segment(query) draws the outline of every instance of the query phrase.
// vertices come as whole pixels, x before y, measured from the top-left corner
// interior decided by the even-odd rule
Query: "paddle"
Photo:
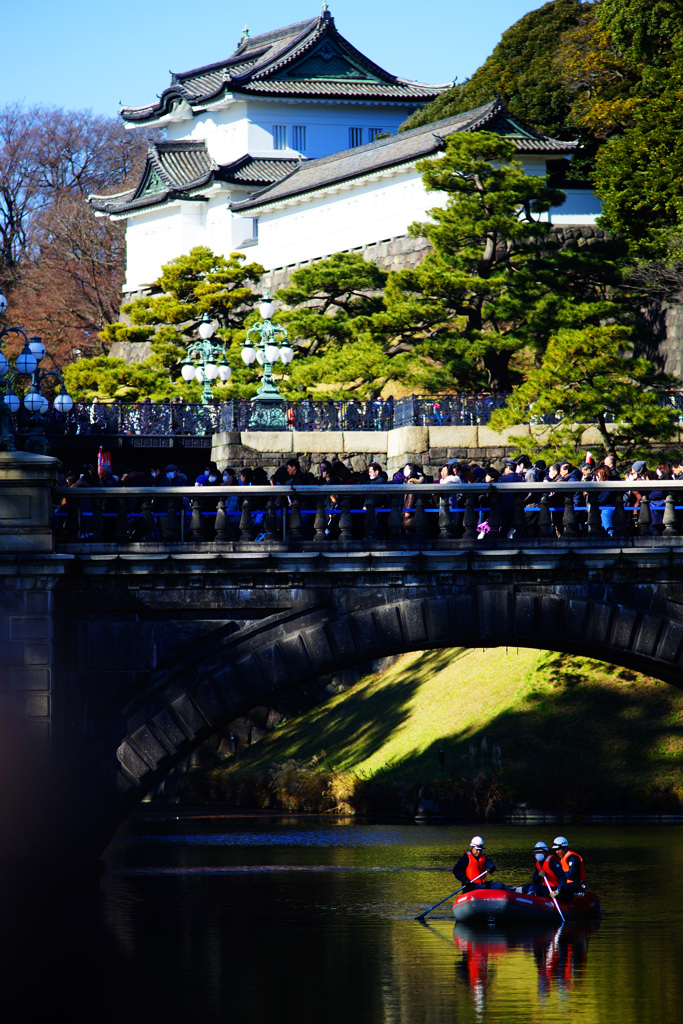
[[[427,914],[455,895],[461,892],[470,882],[466,883],[457,890],[429,908],[415,918],[415,920],[423,920]],[[474,882],[486,874],[486,871],[483,871],[473,879],[470,881]]]
[[[547,877],[544,875],[543,879],[547,887],[550,894],[551,898],[560,917],[563,923],[565,923],[565,918],[561,911],[558,903],[555,896],[553,894],[549,883]]]

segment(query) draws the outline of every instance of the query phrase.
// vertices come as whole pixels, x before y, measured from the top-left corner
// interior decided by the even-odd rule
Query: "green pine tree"
[[[597,321],[615,309],[608,286],[619,278],[613,254],[562,248],[541,214],[564,201],[564,195],[538,176],[525,174],[521,165],[514,160],[515,144],[490,132],[456,134],[449,138],[445,156],[419,164],[427,190],[447,193],[447,204],[429,211],[431,221],[410,226],[412,234],[425,234],[433,250],[417,268],[390,274],[385,297],[385,312],[372,316],[372,332],[387,339],[388,351],[410,353],[414,362],[419,361],[424,376],[433,367],[431,386],[453,388],[485,387],[508,391],[532,361],[540,356],[558,323]]]
[[[491,418],[494,430],[532,421],[533,437],[516,439],[522,450],[535,456],[541,455],[548,461],[578,461],[582,452],[581,439],[587,425],[594,424],[600,441],[591,441],[591,451],[599,461],[610,453],[617,453],[622,461],[646,456],[653,446],[662,446],[671,440],[679,414],[667,401],[667,392],[681,384],[674,378],[660,372],[647,359],[633,357],[632,332],[627,326],[604,325],[562,329],[551,339],[539,367],[532,370],[524,384],[515,389],[505,409],[496,411]],[[557,418],[557,423],[544,423],[545,418]]]

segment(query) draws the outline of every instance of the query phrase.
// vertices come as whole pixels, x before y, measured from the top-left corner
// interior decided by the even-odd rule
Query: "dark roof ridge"
[[[333,17],[319,18],[314,32],[302,34],[298,39],[292,41],[283,54],[271,62],[265,60],[263,68],[252,68],[242,76],[238,76],[235,81],[248,77],[256,79],[260,76],[270,75],[294,63],[317,44],[324,35],[332,36],[342,51],[351,59],[359,63],[377,77],[394,85],[397,81],[397,77],[387,72],[368,58],[343,36],[337,29]]]
[[[242,79],[255,77],[260,74],[272,73],[272,71],[288,63],[302,52],[306,51],[308,45],[312,45],[322,36],[324,29],[324,24],[319,18],[312,23],[305,23],[306,27],[300,32],[275,54],[271,53],[272,46],[264,55],[261,64],[257,62],[249,67],[242,75],[235,76],[234,81],[238,84]],[[282,38],[286,38],[283,33]]]
[[[247,153],[229,163],[218,165],[222,171],[238,169],[255,161],[266,161],[270,163],[277,163],[288,164],[294,162],[298,165],[305,159],[300,156],[296,157],[290,157],[279,155],[268,155],[256,157],[249,153]]]
[[[238,56],[242,58],[247,55],[248,51],[253,48],[255,44],[262,46],[266,45],[270,46],[273,42],[290,34],[296,30],[303,31],[308,30],[318,22],[322,20],[321,15],[316,17],[298,22],[251,37],[247,37],[234,52],[229,59]]]
[[[365,100],[369,98],[422,103],[442,92],[447,85],[433,86],[391,74],[372,61],[339,32],[330,13],[326,10],[319,16],[245,40],[230,57],[183,72],[172,72],[172,82],[154,102],[138,107],[122,106],[119,113],[129,123],[143,123],[170,115],[175,104],[188,103],[190,110],[202,104],[213,103],[229,90],[250,95],[264,94],[273,95],[331,97],[335,100],[348,96]],[[334,48],[361,71],[359,75],[341,83],[335,78],[303,77],[300,82],[296,75],[288,76],[286,71],[315,52],[327,37]]]
[[[184,80],[215,69],[228,68],[232,65],[244,63],[244,58],[234,59],[234,54],[227,58],[215,61],[184,72],[177,73],[171,72],[172,76],[172,85],[167,88],[171,89],[173,85],[183,85]],[[267,51],[266,47],[254,54],[252,64]],[[168,89],[163,91],[168,92]]]
[[[178,140],[157,140],[149,143],[150,146],[154,145],[159,150],[169,151],[178,150],[188,150],[195,149],[200,150],[206,148],[206,140],[199,140],[182,139]]]

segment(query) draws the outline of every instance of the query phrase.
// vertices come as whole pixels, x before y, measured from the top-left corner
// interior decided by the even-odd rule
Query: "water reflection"
[[[21,906],[22,931],[7,930],[8,913],[0,901],[7,946],[0,954],[0,996],[4,1011],[11,988],[20,993],[23,1013],[3,1013],[8,1022],[68,1019],[70,1024],[225,1024],[235,1021],[251,1024],[490,1024],[601,1024],[614,1018],[621,1024],[675,1024],[683,1004],[683,914],[679,894],[683,880],[683,833],[680,828],[573,828],[571,837],[591,865],[590,879],[603,901],[603,922],[565,925],[561,930],[474,931],[453,921],[450,905],[433,912],[424,927],[413,918],[452,890],[454,854],[473,832],[465,828],[331,822],[221,821],[210,822],[128,822],[107,852],[107,868],[88,900],[64,890],[49,916],[41,897]],[[506,883],[519,884],[527,877],[530,830],[515,826],[490,826],[485,834]],[[644,864],[650,877],[666,879],[666,886],[643,885]]]
[[[536,967],[539,998],[547,998],[553,991],[566,996],[574,983],[585,980],[589,937],[599,930],[600,920],[590,922],[567,923],[556,928],[520,927],[503,931],[496,929],[475,929],[462,924],[456,924],[453,935],[454,943],[459,956],[456,966],[456,976],[469,988],[475,1013],[481,1016],[486,1006],[487,990],[496,972],[496,964],[515,951],[521,951],[533,960]]]

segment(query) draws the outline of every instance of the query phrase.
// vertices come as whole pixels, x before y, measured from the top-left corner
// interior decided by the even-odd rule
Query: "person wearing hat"
[[[560,859],[560,863],[567,880],[563,892],[563,898],[568,900],[574,895],[588,890],[585,868],[583,858],[577,853],[569,848],[569,844],[567,838],[563,836],[557,836],[554,840],[552,846],[554,854]]]
[[[465,851],[453,867],[453,873],[456,879],[462,883],[465,891],[482,888],[500,887],[494,883],[487,883],[486,877],[487,873],[493,874],[496,870],[495,864],[486,856],[484,840],[481,836],[475,835],[471,840],[469,849]]]
[[[535,844],[534,850],[535,868],[531,883],[522,887],[523,892],[540,896],[551,895],[557,898],[566,886],[567,878],[557,854],[549,852],[546,842],[540,841]]]
[[[165,467],[163,476],[155,481],[157,487],[176,487],[187,486],[188,482],[187,477],[183,473],[178,471],[178,467],[174,464],[170,464]]]

